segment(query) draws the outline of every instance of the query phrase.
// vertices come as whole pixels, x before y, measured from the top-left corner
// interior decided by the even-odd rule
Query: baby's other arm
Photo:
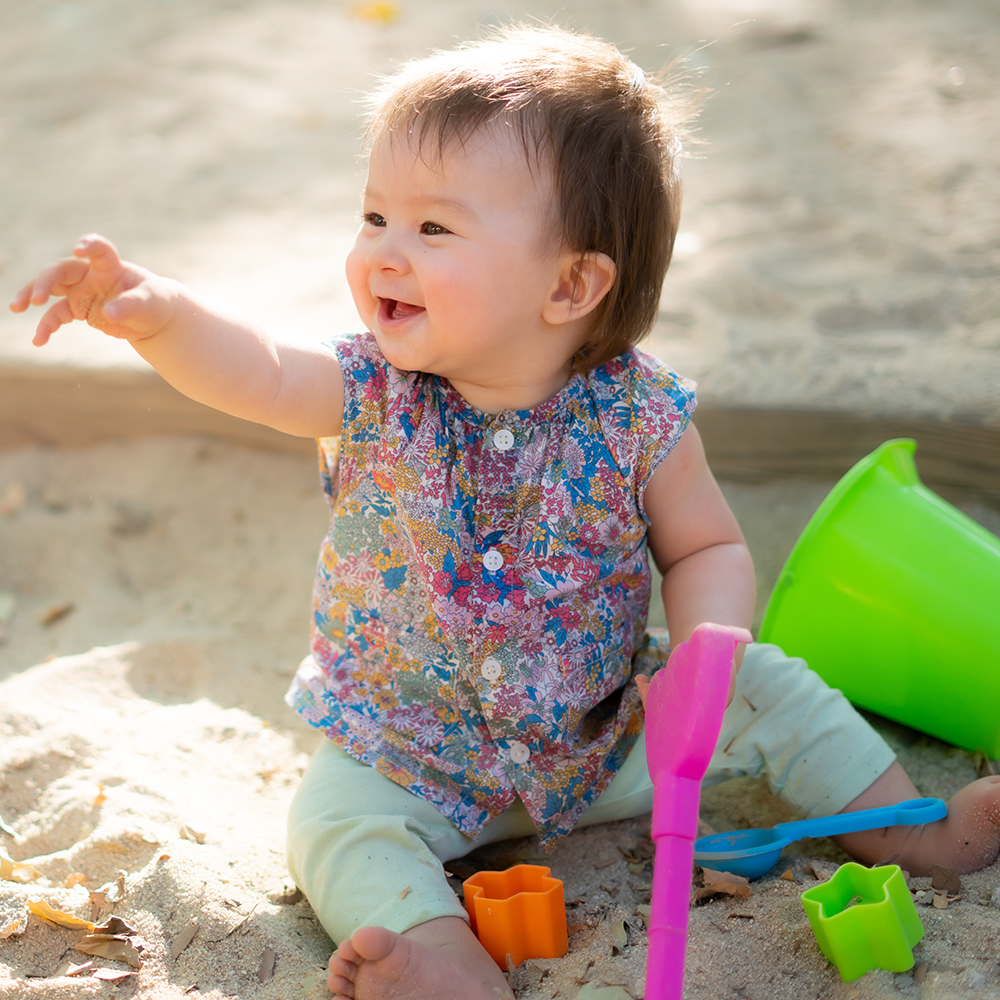
[[[740,529],[709,468],[697,430],[690,424],[672,451],[654,472],[644,492],[644,504],[649,521],[648,542],[654,560],[663,577],[662,594],[672,646],[687,639],[699,624],[706,622],[750,628],[757,596],[753,564]],[[736,661],[737,669],[745,646],[739,646]]]
[[[339,434],[343,407],[343,383],[339,363],[330,350],[318,346],[277,342],[245,315],[202,299],[184,285],[122,260],[113,244],[98,235],[87,235],[73,248],[73,256],[56,261],[20,290],[9,308],[22,313],[32,305],[44,306],[52,296],[58,299],[41,317],[33,342],[42,347],[61,326],[80,319],[110,336],[125,340],[175,388],[192,398],[220,410],[297,436],[322,437]]]

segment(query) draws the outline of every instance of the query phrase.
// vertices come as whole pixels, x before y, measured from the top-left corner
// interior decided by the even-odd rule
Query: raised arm
[[[644,493],[644,504],[650,523],[648,538],[651,554],[663,577],[662,594],[672,645],[687,639],[699,623],[708,622],[749,628],[753,617],[756,591],[753,564],[741,531],[708,466],[700,437],[692,424],[653,474]],[[741,663],[744,646],[739,646],[736,663]]]
[[[302,437],[326,437],[340,432],[343,404],[343,383],[339,364],[332,352],[321,347],[275,341],[246,315],[201,298],[183,285],[122,260],[113,244],[99,235],[84,236],[73,249],[73,256],[56,261],[20,290],[10,307],[14,312],[25,312],[31,305],[43,306],[54,296],[57,300],[40,319],[33,342],[42,347],[61,326],[80,319],[111,337],[124,339],[172,385],[191,398],[225,412]]]

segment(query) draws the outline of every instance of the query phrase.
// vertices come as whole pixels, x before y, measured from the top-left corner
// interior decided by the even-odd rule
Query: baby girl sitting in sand
[[[643,736],[642,680],[664,663],[667,648],[646,632],[651,556],[663,574],[662,594],[672,640],[684,640],[701,621],[750,626],[755,578],[743,537],[707,466],[692,419],[694,386],[636,346],[654,320],[678,222],[680,191],[677,166],[685,107],[607,43],[551,28],[510,28],[484,42],[406,65],[374,95],[362,226],[347,261],[347,278],[366,331],[316,348],[278,342],[247,318],[126,261],[106,239],[90,235],[18,293],[15,312],[58,298],[38,324],[37,345],[74,318],[126,340],[181,392],[228,413],[319,441],[323,483],[332,513],[315,582],[312,649],[289,692],[289,702],[328,737],[311,762],[290,813],[288,851],[291,871],[338,947],[329,962],[329,989],[340,997],[488,1000],[511,996],[506,979],[473,935],[441,865],[483,843],[536,833],[550,847],[576,826],[640,815],[652,807]],[[773,788],[803,816],[892,804],[918,795],[886,744],[835,690],[772,645],[745,650],[719,746],[705,781],[766,772]],[[941,823],[843,835],[841,845],[866,863],[892,859],[913,873],[927,873],[933,861],[970,872],[995,860],[1000,844],[1000,778],[985,778],[958,792]]]

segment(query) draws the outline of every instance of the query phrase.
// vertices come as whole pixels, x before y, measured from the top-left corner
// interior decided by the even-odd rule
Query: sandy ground
[[[147,1000],[186,994],[251,998],[322,996],[321,969],[331,945],[304,902],[284,902],[283,817],[315,736],[282,705],[282,693],[305,644],[312,563],[325,516],[313,462],[303,457],[240,449],[197,438],[120,442],[74,451],[29,448],[0,454],[0,489],[9,499],[0,527],[0,606],[4,607],[5,644],[0,647],[0,814],[16,835],[3,834],[4,850],[42,875],[26,885],[0,881],[0,935],[17,927],[0,945],[0,988],[18,996],[69,997],[114,990]],[[797,896],[815,881],[807,857],[843,858],[829,842],[810,842],[756,886],[750,899],[710,902],[692,910],[687,993],[688,997],[880,997],[897,994],[931,997],[997,996],[1000,864],[962,880],[964,897],[945,910],[921,907],[926,934],[915,955],[929,970],[922,986],[879,970],[846,987],[819,953]],[[648,818],[576,833],[548,860],[531,840],[502,845],[449,866],[458,877],[526,860],[546,864],[564,882],[573,944],[567,958],[523,966],[514,974],[518,997],[642,996],[645,949],[641,907],[649,901]],[[139,974],[116,986],[79,978],[51,978],[64,962],[88,959],[70,950],[83,931],[58,928],[25,910],[28,899],[41,899],[73,915],[90,918],[89,892],[114,881],[124,871],[126,895],[109,910],[126,920],[145,944]],[[757,485],[723,484],[748,534],[766,594],[788,548],[830,484],[787,482]],[[881,724],[923,793],[945,797],[976,776],[973,756],[901,727]],[[717,830],[768,824],[790,818],[759,781],[736,780],[705,793],[702,818]],[[983,504],[967,510],[996,531],[1000,513]],[[183,953],[171,953],[194,920],[200,929]],[[627,993],[579,993],[586,984],[621,986]],[[272,975],[258,975],[265,952],[277,956]],[[96,965],[127,970],[121,963],[94,958]],[[795,882],[776,877],[791,866]]]
[[[309,587],[325,516],[313,461],[296,455],[246,450],[199,437],[109,443],[83,450],[32,448],[0,453],[0,811],[0,847],[24,867],[0,884],[0,996],[319,998],[330,941],[285,881],[283,815],[315,737],[282,705],[283,690],[306,645]],[[860,5],[842,0],[633,0],[627,3],[534,4],[527,13],[589,28],[627,45],[647,67],[686,52],[715,93],[705,109],[701,158],[688,163],[688,212],[654,341],[656,351],[701,381],[704,400],[1000,421],[1000,245],[997,241],[997,9],[983,2]],[[0,281],[4,295],[84,229],[106,230],[129,255],[254,312],[275,328],[312,338],[355,325],[339,273],[353,225],[358,177],[353,98],[374,71],[522,9],[454,0],[403,3],[388,24],[372,18],[379,8],[315,2],[44,2],[31,6],[0,0],[0,133],[15,156],[0,157]],[[828,842],[809,842],[742,899],[713,901],[692,908],[686,996],[712,998],[1000,998],[1000,863],[962,881],[962,897],[943,909],[919,903],[926,935],[916,949],[916,975],[873,972],[846,985],[820,955],[797,896],[818,877],[806,859],[844,860]],[[566,959],[526,964],[513,975],[518,998],[640,998],[645,960],[642,908],[649,900],[648,818],[577,833],[545,863],[565,882],[572,947]],[[765,597],[787,551],[830,483],[723,484],[751,543]],[[27,913],[29,899],[91,919],[91,891],[110,890],[96,923],[118,914],[142,945],[140,970],[117,983],[57,975],[83,934]],[[922,793],[946,797],[977,774],[973,756],[893,724],[880,723]],[[762,825],[788,818],[760,782],[734,781],[703,796],[703,819],[717,829]],[[68,329],[45,358],[84,369],[134,366],[128,348]],[[533,841],[517,841],[452,865],[456,876],[540,857]],[[32,361],[26,320],[0,316],[0,358]],[[1000,508],[984,500],[967,512],[1000,534]],[[94,966],[131,972],[128,964],[94,956]]]

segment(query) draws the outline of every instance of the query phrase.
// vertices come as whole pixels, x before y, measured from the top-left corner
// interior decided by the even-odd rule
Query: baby
[[[289,867],[338,947],[329,961],[329,989],[340,998],[510,999],[507,980],[474,937],[441,865],[483,843],[536,833],[549,848],[577,826],[643,814],[652,807],[642,728],[646,678],[666,660],[666,643],[646,633],[651,556],[663,574],[662,594],[672,641],[683,641],[701,621],[749,627],[755,602],[753,568],[743,537],[709,470],[692,420],[694,385],[634,346],[652,325],[677,228],[680,195],[677,162],[686,109],[607,43],[551,28],[508,28],[487,41],[406,65],[376,93],[369,125],[369,168],[360,229],[347,261],[347,279],[367,332],[314,347],[278,342],[245,317],[120,258],[113,244],[92,234],[23,289],[11,306],[19,312],[56,298],[37,326],[36,345],[75,318],[125,340],[181,392],[228,413],[319,441],[324,488],[332,511],[315,581],[312,649],[289,692],[289,702],[328,737],[312,759],[290,812]],[[706,781],[766,772],[774,789],[802,815],[821,815],[894,803],[918,794],[884,742],[835,690],[773,646],[751,645],[737,660],[723,732]],[[986,778],[956,794],[942,823],[844,835],[840,843],[864,862],[894,860],[915,874],[937,862],[968,872],[994,861],[1000,845],[1000,779]]]

